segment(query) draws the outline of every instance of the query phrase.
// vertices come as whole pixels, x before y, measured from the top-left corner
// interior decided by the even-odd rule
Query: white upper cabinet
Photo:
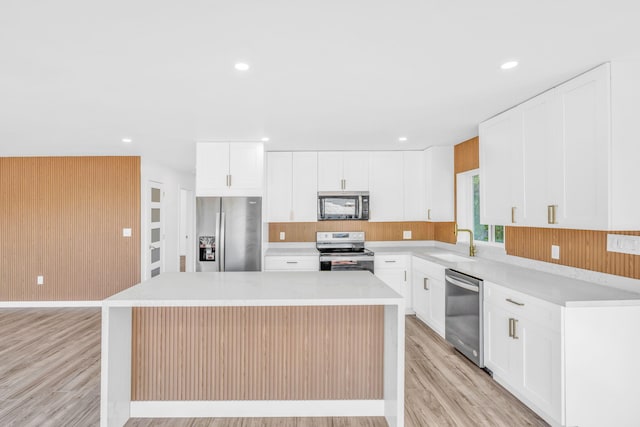
[[[522,190],[518,187],[522,182],[522,116],[520,108],[514,108],[491,119],[481,124],[479,128],[480,144],[480,219],[482,224],[504,225],[513,223],[512,218],[516,216],[519,210]]]
[[[399,151],[377,151],[370,154],[369,180],[370,202],[370,221],[402,221],[404,216],[403,170],[403,153]]]
[[[637,230],[640,226],[640,199],[632,196],[637,190],[634,159],[640,157],[640,148],[634,138],[636,132],[634,108],[640,98],[640,86],[634,76],[640,72],[640,61],[629,61],[602,65],[480,124],[481,222],[486,224],[604,230]]]
[[[264,155],[262,143],[198,143],[196,149],[196,196],[262,196]]]
[[[313,222],[317,221],[317,193],[318,189],[317,178],[318,156],[316,152],[293,152],[292,181],[292,221],[301,222]]]
[[[403,158],[403,167],[404,183],[403,187],[404,193],[404,221],[427,221],[426,196],[425,151],[406,151],[402,152]]]
[[[313,222],[317,220],[317,152],[267,152],[267,222]]]
[[[430,147],[425,151],[426,173],[426,208],[428,221],[454,221],[454,167],[453,146],[443,146],[441,147]]]
[[[267,222],[286,222],[291,221],[293,213],[292,212],[292,152],[267,152],[267,185],[266,189],[267,199]]]
[[[318,191],[369,191],[369,152],[318,152]]]

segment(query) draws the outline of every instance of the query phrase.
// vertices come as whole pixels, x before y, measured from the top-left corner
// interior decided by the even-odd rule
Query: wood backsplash
[[[505,247],[507,254],[557,264],[638,279],[640,279],[640,256],[607,251],[607,234],[622,234],[640,236],[640,231],[627,231],[623,232],[542,228],[520,227],[506,227],[505,238]],[[551,245],[558,245],[560,249],[560,260],[551,259]]]
[[[379,222],[357,221],[322,221],[318,222],[278,223],[269,223],[269,242],[316,242],[316,232],[325,231],[364,231],[366,240],[369,241],[394,241],[403,240],[403,231],[408,230],[412,231],[412,240],[433,240],[435,235],[434,230],[434,223],[417,221],[411,222]],[[285,240],[279,240],[280,232],[285,232]]]
[[[27,158],[0,158],[0,300],[15,301],[100,300],[139,282],[140,278],[140,157],[31,157]],[[132,228],[132,238],[122,238],[122,228]],[[38,286],[35,281],[38,275],[44,276],[44,284]]]

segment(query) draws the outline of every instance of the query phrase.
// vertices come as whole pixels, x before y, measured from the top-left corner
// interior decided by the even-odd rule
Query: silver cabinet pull
[[[426,277],[424,277],[423,280],[423,286],[424,290],[429,290],[429,286],[428,281],[430,280]]]
[[[233,186],[232,185],[232,176],[230,173],[229,178],[229,187]]]
[[[385,260],[385,263],[394,263],[397,261],[395,260]]]
[[[514,320],[513,318],[509,318],[509,337],[513,338],[513,320]]]
[[[516,222],[515,219],[515,213],[516,207],[512,207],[511,210],[511,223],[515,223]]]
[[[295,261],[286,261],[287,264],[296,264],[299,262]]]
[[[428,209],[428,213],[427,218],[429,220],[431,220],[431,209]]]
[[[407,279],[407,272],[405,269],[404,274],[404,280],[406,283]]]
[[[518,306],[522,306],[526,305],[524,303],[520,303],[511,299],[512,298],[506,298],[506,301],[516,305]]]
[[[513,329],[512,338],[515,339],[519,339],[519,337],[517,335],[517,324],[518,320],[514,318],[513,321]]]

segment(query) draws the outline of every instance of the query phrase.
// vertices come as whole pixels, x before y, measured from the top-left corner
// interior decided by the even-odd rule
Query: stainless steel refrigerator
[[[196,202],[196,234],[197,238],[196,271],[201,272],[236,271],[261,271],[261,227],[262,199],[258,197],[197,197]]]

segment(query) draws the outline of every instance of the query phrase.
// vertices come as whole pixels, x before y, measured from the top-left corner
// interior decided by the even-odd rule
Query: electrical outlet
[[[37,285],[43,285],[44,283],[44,277],[42,275],[38,275],[40,276],[37,276]]]
[[[285,240],[285,232],[280,232],[279,235],[279,239],[281,240]]]
[[[122,231],[122,236],[125,237],[131,237],[132,235],[132,229],[130,228],[123,228]]]
[[[607,251],[614,252],[629,254],[640,255],[640,236],[623,235],[611,234],[607,234]]]
[[[551,258],[554,259],[560,259],[560,247],[556,245],[552,245],[551,250]]]
[[[412,239],[412,230],[406,231],[407,230],[403,231],[403,239]]]

